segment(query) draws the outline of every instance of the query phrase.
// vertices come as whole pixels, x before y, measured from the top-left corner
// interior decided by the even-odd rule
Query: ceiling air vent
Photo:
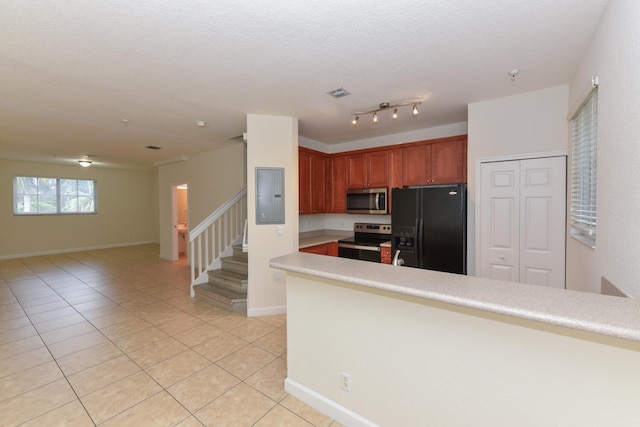
[[[151,145],[144,147],[151,150],[158,150],[162,149],[162,147],[154,146]]]
[[[327,92],[327,93],[335,98],[340,98],[351,94],[345,89],[341,87],[336,89]]]

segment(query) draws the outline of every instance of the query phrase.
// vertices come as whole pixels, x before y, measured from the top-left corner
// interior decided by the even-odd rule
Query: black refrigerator
[[[437,185],[425,187],[392,189],[392,253],[395,265],[400,265],[453,273],[466,274],[466,184],[456,185]]]

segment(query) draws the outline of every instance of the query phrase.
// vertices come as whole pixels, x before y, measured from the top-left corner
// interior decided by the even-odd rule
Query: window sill
[[[575,234],[571,233],[571,237],[572,237],[581,243],[587,246],[592,249],[595,249],[595,239],[590,238],[586,236],[579,234]]]

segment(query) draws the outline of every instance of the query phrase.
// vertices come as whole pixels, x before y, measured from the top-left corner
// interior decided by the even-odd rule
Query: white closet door
[[[565,288],[566,160],[566,156],[544,158],[482,163],[481,167],[480,200],[480,276],[489,278],[561,288]]]
[[[521,160],[520,219],[520,282],[524,283],[561,288],[565,288],[565,236],[566,210],[566,161],[564,157],[546,158]]]
[[[481,193],[482,197],[481,206],[480,248],[481,252],[481,276],[500,280],[519,281],[519,215],[520,204],[519,200],[520,174],[518,161],[508,161],[504,162],[483,163],[481,175]]]

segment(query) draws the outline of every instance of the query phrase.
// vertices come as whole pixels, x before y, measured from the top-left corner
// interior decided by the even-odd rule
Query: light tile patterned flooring
[[[189,271],[185,261],[169,262],[158,259],[158,245],[138,246],[5,260],[0,260],[0,426],[202,426],[341,426],[283,391],[283,382],[286,376],[286,319],[285,315],[255,318],[231,314],[188,296]]]

